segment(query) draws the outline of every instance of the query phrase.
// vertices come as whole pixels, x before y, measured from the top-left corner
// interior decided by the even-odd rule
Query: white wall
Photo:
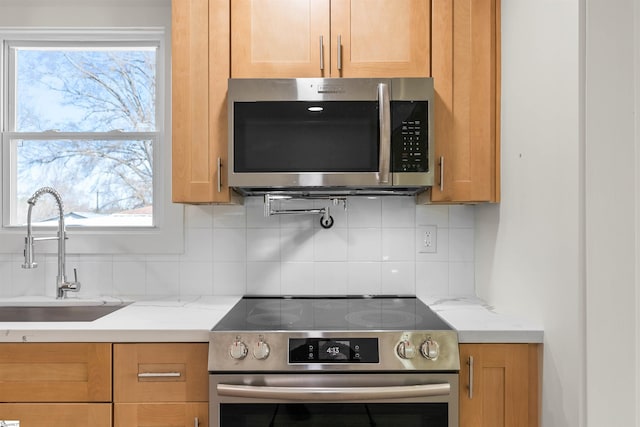
[[[476,293],[503,311],[517,312],[542,321],[545,327],[542,426],[638,426],[638,315],[636,234],[637,226],[636,202],[637,161],[634,122],[634,51],[638,49],[633,23],[634,9],[632,0],[612,2],[603,0],[545,1],[508,0],[502,2],[503,81],[502,104],[502,203],[498,206],[479,206],[476,218]]]
[[[585,127],[586,159],[585,175],[586,203],[586,302],[587,418],[589,426],[640,426],[636,410],[640,396],[635,386],[638,376],[637,353],[638,314],[636,270],[638,266],[636,249],[638,228],[636,207],[639,199],[636,178],[638,167],[636,149],[638,141],[634,127],[637,122],[634,113],[638,69],[634,67],[634,60],[640,56],[636,50],[640,47],[634,27],[634,6],[637,2],[630,0],[617,0],[614,5],[607,0],[588,0],[586,12],[586,102]],[[601,351],[603,341],[614,343],[614,349]]]

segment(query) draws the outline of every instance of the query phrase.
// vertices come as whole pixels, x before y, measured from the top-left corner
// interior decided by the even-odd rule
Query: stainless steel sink
[[[0,322],[88,322],[96,320],[106,315],[114,312],[130,304],[130,302],[91,302],[69,303],[61,300],[59,303],[52,302],[48,303],[20,303],[4,304],[0,301]]]

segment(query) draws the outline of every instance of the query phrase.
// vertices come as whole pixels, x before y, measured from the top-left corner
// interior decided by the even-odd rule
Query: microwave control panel
[[[392,119],[391,153],[392,159],[391,172],[428,172],[428,131],[427,127],[428,109],[428,101],[391,101]]]

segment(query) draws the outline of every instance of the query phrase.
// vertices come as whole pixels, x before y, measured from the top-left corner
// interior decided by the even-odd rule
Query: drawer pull
[[[180,377],[182,373],[178,372],[156,372],[158,373],[150,372],[145,372],[143,373],[138,373],[138,378],[155,378],[176,377]]]

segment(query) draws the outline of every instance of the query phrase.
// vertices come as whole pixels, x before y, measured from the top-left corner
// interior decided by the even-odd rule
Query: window
[[[156,99],[158,46],[148,42],[129,43],[119,42],[30,42],[8,41],[6,47],[8,70],[8,130],[6,139],[14,166],[9,177],[16,183],[11,186],[9,225],[24,225],[28,198],[42,185],[55,187],[63,196],[70,225],[131,226],[152,226],[153,192],[153,151],[159,140],[156,123]],[[57,217],[54,205],[44,205],[33,222]]]
[[[164,113],[165,105],[167,59],[163,51],[165,44],[163,30],[102,30],[6,31],[0,30],[3,85],[2,98],[3,123],[2,130],[2,224],[4,230],[25,226],[28,200],[39,187],[52,186],[61,194],[65,205],[65,221],[70,231],[89,236],[93,233],[105,236],[106,230],[113,239],[118,232],[126,234],[128,242],[134,236],[156,235],[169,227],[182,213],[169,203],[167,172],[170,158]],[[41,198],[33,211],[32,223],[41,225],[56,224],[57,212],[53,199]],[[153,245],[143,244],[144,252],[154,253]],[[139,252],[126,245],[128,252]]]

